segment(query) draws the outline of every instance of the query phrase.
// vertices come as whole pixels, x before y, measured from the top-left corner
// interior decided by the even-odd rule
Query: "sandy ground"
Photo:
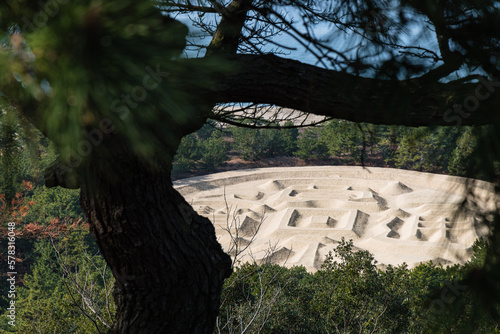
[[[225,250],[242,262],[251,261],[267,261],[287,266],[302,265],[312,272],[318,270],[329,252],[335,248],[341,238],[352,239],[357,249],[365,249],[374,254],[379,266],[406,264],[411,268],[422,262],[431,260],[445,264],[462,263],[470,258],[472,244],[477,238],[487,234],[488,229],[482,224],[478,213],[459,211],[472,181],[474,197],[481,211],[494,210],[496,201],[492,185],[486,182],[442,175],[386,168],[371,168],[336,166],[308,167],[261,168],[226,172],[179,180],[173,184],[198,213],[209,218],[214,224],[218,238]]]

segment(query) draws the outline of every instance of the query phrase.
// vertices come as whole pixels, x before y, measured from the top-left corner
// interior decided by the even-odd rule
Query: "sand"
[[[214,224],[219,242],[228,253],[237,259],[237,264],[248,261],[269,262],[287,266],[302,265],[312,272],[318,270],[329,252],[333,250],[343,237],[347,240],[352,239],[356,249],[367,250],[373,254],[379,266],[406,264],[411,268],[421,263],[431,260],[445,264],[463,263],[470,258],[472,245],[477,238],[487,235],[488,229],[482,222],[480,213],[495,209],[497,201],[490,183],[457,177],[386,168],[371,168],[336,166],[311,167],[261,168],[219,173],[175,181],[174,185],[199,214],[209,218]],[[474,199],[478,205],[478,212],[460,212],[459,208],[466,198],[467,185],[473,182]]]

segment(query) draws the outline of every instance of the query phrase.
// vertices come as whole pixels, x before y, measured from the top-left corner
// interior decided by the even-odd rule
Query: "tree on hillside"
[[[302,159],[322,159],[328,157],[328,148],[326,142],[321,138],[322,128],[307,128],[300,136],[297,143],[297,151],[295,155]]]
[[[234,140],[234,149],[244,160],[255,161],[261,158],[271,157],[293,153],[296,148],[296,144],[298,133],[297,128],[294,128],[291,121],[285,122],[284,127],[266,128],[254,128],[234,127],[231,129],[231,133]]]
[[[474,151],[477,144],[476,139],[473,132],[471,128],[467,128],[461,133],[460,137],[456,141],[456,148],[452,151],[448,167],[449,172],[455,175],[466,176],[466,174],[470,169],[470,165],[472,162],[470,158]]]
[[[355,162],[361,160],[360,158],[363,153],[363,139],[361,131],[355,123],[339,120],[333,120],[328,122],[323,131],[322,135],[327,146],[329,153],[333,156],[339,157],[342,153],[346,154],[349,158]]]
[[[198,129],[209,119],[234,125],[258,127],[263,117],[270,123],[281,123],[311,114],[357,122],[414,126],[491,124],[492,128],[483,133],[491,138],[480,143],[484,159],[497,154],[499,114],[495,112],[500,100],[498,77],[500,23],[498,6],[494,0],[426,1],[339,0],[335,2],[302,0],[149,0],[100,1],[96,0],[50,1],[42,5],[34,0],[9,0],[0,4],[1,51],[0,56],[0,93],[3,108],[11,108],[37,127],[56,147],[60,157],[46,170],[46,185],[81,189],[81,204],[93,235],[116,280],[115,292],[117,313],[111,333],[211,333],[217,315],[222,284],[231,271],[231,262],[215,238],[214,228],[208,219],[200,217],[173,188],[170,178],[173,157],[182,138]],[[298,44],[316,60],[314,66],[285,57]],[[180,20],[191,21],[197,36],[189,35],[188,28]],[[275,38],[277,34],[290,37],[294,45]],[[323,36],[318,36],[314,27],[329,31]],[[293,113],[269,106],[296,109]],[[489,168],[484,175],[495,177]],[[183,57],[183,50],[193,50]]]
[[[263,147],[259,129],[249,129],[236,127],[231,129],[231,135],[234,140],[234,144],[233,146],[236,152],[245,160],[250,161],[254,161],[263,154],[264,146]]]
[[[293,127],[294,123],[292,121],[288,121],[284,123],[285,128],[286,127],[290,127],[281,130],[280,137],[283,143],[283,151],[278,153],[289,155],[293,155],[293,154],[297,149],[297,143],[299,135],[299,132],[297,128]]]
[[[401,140],[395,156],[395,164],[397,167],[422,171],[431,171],[437,169],[441,166],[446,169],[452,153],[456,144],[457,139],[459,132],[457,128],[440,128],[436,130],[424,127],[407,130]]]
[[[404,127],[400,126],[386,126],[383,125],[379,126],[377,147],[381,153],[385,163],[389,165],[393,164],[398,149],[399,143],[404,133]]]
[[[180,143],[173,162],[172,171],[173,175],[191,170],[195,165],[196,161],[201,158],[201,154],[198,142],[198,139],[194,133],[192,133],[182,138]]]
[[[229,149],[229,145],[224,140],[222,136],[221,131],[214,131],[208,139],[202,143],[203,153],[202,151],[203,167],[207,170],[213,170],[217,167],[221,165],[225,162],[229,160],[227,153]]]

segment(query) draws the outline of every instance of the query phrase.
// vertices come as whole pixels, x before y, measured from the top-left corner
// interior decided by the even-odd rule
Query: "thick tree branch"
[[[490,81],[480,76],[475,76],[476,82],[453,81],[448,83],[430,82],[426,79],[397,80],[385,80],[374,78],[365,78],[341,72],[323,69],[294,60],[281,58],[273,55],[235,55],[225,60],[235,68],[227,74],[222,74],[217,78],[219,85],[210,88],[206,93],[206,98],[215,103],[245,102],[260,104],[272,104],[315,114],[358,122],[365,122],[377,124],[390,124],[412,126],[423,126],[438,125],[453,126],[479,124],[491,124],[499,121],[499,116],[490,113],[500,105],[500,83]],[[193,63],[204,59],[191,59]]]
[[[247,13],[250,9],[253,0],[234,0],[222,11],[222,18],[209,45],[208,44],[206,55],[222,54],[235,54],[241,38],[241,33],[247,18]]]
[[[451,51],[449,44],[450,41],[449,26],[446,19],[445,9],[441,1],[437,1],[435,5],[427,8],[426,9],[425,13],[433,23],[441,57],[444,63],[444,64],[429,72],[425,77],[431,80],[438,80],[447,76],[460,68],[465,61],[458,51]]]

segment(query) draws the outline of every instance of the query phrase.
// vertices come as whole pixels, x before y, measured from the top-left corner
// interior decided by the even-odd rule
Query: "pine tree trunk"
[[[116,323],[110,333],[154,334],[167,333],[212,333],[218,311],[221,291],[224,280],[231,274],[231,264],[229,256],[225,254],[216,239],[214,227],[209,220],[196,214],[192,208],[172,186],[169,171],[155,169],[131,156],[114,154],[108,158],[114,177],[88,165],[83,173],[79,173],[82,180],[81,200],[82,206],[101,251],[112,270],[117,282],[114,295],[117,306]]]

